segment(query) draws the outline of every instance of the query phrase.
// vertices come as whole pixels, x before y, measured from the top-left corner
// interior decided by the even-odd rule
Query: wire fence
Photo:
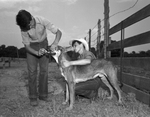
[[[106,32],[105,29],[106,28],[105,21],[108,20],[109,22],[110,18],[111,18],[116,15],[120,13],[122,13],[129,10],[134,7],[135,7],[139,0],[136,0],[134,4],[130,7],[124,10],[120,11],[117,11],[119,12],[113,14],[109,16],[109,14],[107,14],[108,16],[101,20],[99,19],[96,25],[92,28],[91,28],[85,37],[85,38],[89,43],[90,41],[89,46],[91,48],[95,48],[96,51],[98,48],[98,47],[102,41],[105,41]],[[105,1],[107,5],[103,6],[105,7],[109,7],[109,0],[107,0],[107,2]],[[108,13],[110,12],[106,11],[104,11]],[[100,20],[100,24],[98,23]],[[107,8],[108,10],[110,9],[108,8]],[[107,18],[109,19],[106,19]]]

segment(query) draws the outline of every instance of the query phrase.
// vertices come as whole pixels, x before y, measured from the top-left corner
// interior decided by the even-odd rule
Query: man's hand
[[[41,56],[45,54],[46,52],[47,54],[47,50],[43,48],[41,48],[38,52],[38,56]]]
[[[52,51],[57,49],[57,45],[56,44],[52,44],[50,47],[50,51],[51,49]]]
[[[63,61],[63,67],[65,67],[65,68],[70,66],[72,64],[68,61]]]

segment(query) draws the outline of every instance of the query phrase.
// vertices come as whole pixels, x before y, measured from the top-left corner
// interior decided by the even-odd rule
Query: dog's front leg
[[[68,84],[66,82],[66,93],[65,100],[62,104],[66,105],[65,104],[69,101],[69,93]]]
[[[67,75],[66,79],[67,77],[68,88],[68,93],[69,95],[68,96],[70,100],[68,101],[70,101],[69,105],[70,106],[65,109],[68,110],[72,110],[73,109],[74,99],[74,79],[72,74],[73,73],[68,70]]]
[[[75,91],[74,86],[74,82],[72,81],[68,83],[68,87],[69,91],[70,102],[69,107],[66,108],[66,110],[72,110],[73,109],[74,101],[74,95],[75,97],[74,93],[75,95],[74,89]]]

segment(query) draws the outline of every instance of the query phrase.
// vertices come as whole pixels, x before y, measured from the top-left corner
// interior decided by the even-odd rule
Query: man
[[[60,39],[62,34],[60,30],[53,25],[50,21],[42,17],[33,17],[28,11],[24,10],[20,10],[16,16],[16,22],[19,27],[20,27],[21,31],[22,41],[27,51],[27,64],[29,76],[28,82],[29,84],[29,94],[30,104],[33,106],[37,106],[38,104],[38,99],[37,101],[38,97],[40,100],[47,101],[48,95],[48,66],[49,60],[47,56],[45,55],[46,49],[48,45],[47,34],[46,29],[47,29],[51,32],[56,35],[55,38],[55,39],[51,44],[51,48],[52,50],[56,48]],[[38,90],[37,87],[37,70],[38,64],[40,69],[39,75],[39,79]]]

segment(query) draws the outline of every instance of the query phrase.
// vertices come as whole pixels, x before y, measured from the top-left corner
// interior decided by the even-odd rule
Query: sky
[[[16,24],[16,16],[19,10],[23,9],[27,10],[34,16],[41,16],[46,18],[56,26],[62,31],[62,37],[59,43],[59,45],[63,46],[67,46],[69,45],[69,41],[76,38],[82,38],[86,37],[88,41],[88,32],[90,28],[92,31],[92,46],[94,47],[96,43],[97,29],[97,24],[99,19],[102,21],[101,24],[103,27],[104,11],[104,0],[0,0],[0,45],[13,46],[17,47],[18,49],[24,47],[21,36],[20,30],[18,26]],[[138,1],[136,5],[132,7],[136,2],[137,0],[109,0],[109,4],[110,10],[109,14],[110,16],[114,14],[116,14],[117,15],[115,15],[109,19],[110,23],[110,27],[114,26],[115,25],[128,17],[142,8],[150,4],[150,0],[138,0]],[[128,28],[129,29],[125,31],[125,38],[128,37],[144,32],[149,31],[150,18],[148,18],[143,21],[133,26]],[[149,48],[149,44],[146,44],[142,46],[137,46],[130,48],[125,49],[130,52],[135,51],[139,51],[148,50]],[[49,44],[51,44],[53,41],[55,37],[50,31],[47,31]],[[116,41],[120,39],[120,34],[117,34],[112,36],[112,40],[116,40]],[[124,10],[130,8],[129,10],[122,12],[117,14],[116,13]],[[103,34],[103,29],[101,33]],[[102,39],[100,40],[103,40],[103,36]]]

